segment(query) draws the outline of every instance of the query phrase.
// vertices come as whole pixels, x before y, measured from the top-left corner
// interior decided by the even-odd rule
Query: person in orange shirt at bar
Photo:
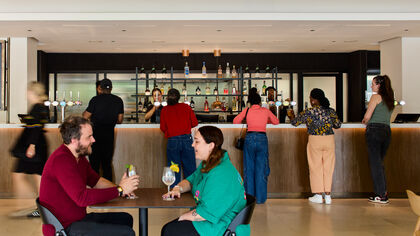
[[[167,165],[170,166],[172,162],[181,166],[182,163],[183,176],[186,178],[192,174],[196,170],[195,153],[192,145],[193,141],[191,135],[191,129],[199,124],[193,110],[186,103],[179,103],[180,95],[179,91],[175,89],[170,89],[168,92],[168,96],[167,100],[168,106],[163,107],[160,116],[160,128],[162,132],[164,132],[166,138],[168,138],[167,149]],[[175,173],[176,179],[172,187],[180,182],[181,173]]]
[[[280,123],[277,118],[271,111],[266,108],[261,107],[261,97],[257,93],[255,88],[251,89],[248,97],[251,107],[244,110],[232,120],[234,124],[241,124],[244,119],[246,119],[248,130],[245,140],[244,147],[244,182],[246,193],[256,197],[258,203],[260,204],[265,202],[267,198],[267,179],[270,172],[269,164],[268,141],[266,134],[266,127],[267,123],[276,125]]]

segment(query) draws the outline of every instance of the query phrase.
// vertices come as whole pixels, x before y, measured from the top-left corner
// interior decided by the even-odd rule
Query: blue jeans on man
[[[264,203],[267,198],[267,182],[268,176],[270,172],[268,154],[268,142],[266,134],[261,132],[248,132],[245,139],[244,150],[244,182],[246,193],[256,197],[258,203]]]
[[[193,141],[190,134],[181,135],[168,138],[167,149],[167,163],[169,167],[172,162],[179,165],[181,171],[181,166],[182,168],[184,178],[186,178],[192,174],[196,169],[195,153],[192,145]],[[172,187],[179,183],[181,179],[181,172],[175,173],[176,177],[175,183],[172,186]]]

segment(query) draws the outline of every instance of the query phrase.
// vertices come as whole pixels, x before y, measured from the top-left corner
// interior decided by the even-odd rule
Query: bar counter
[[[271,171],[268,181],[268,187],[269,197],[298,197],[307,196],[310,191],[306,150],[307,136],[305,126],[294,127],[289,124],[267,125],[267,134],[269,142],[269,158]],[[113,162],[116,179],[119,180],[127,164],[134,164],[141,179],[140,187],[153,188],[164,186],[161,180],[162,169],[166,164],[166,139],[157,124],[121,124],[116,126],[116,141]],[[332,192],[335,197],[363,197],[372,191],[372,183],[369,170],[367,152],[365,144],[365,126],[361,124],[343,124],[341,129],[335,130],[336,154],[336,160]],[[388,188],[391,197],[405,196],[405,190],[410,189],[416,192],[420,192],[420,123],[410,124],[391,124],[392,138],[385,162],[385,166]],[[0,124],[0,141],[1,145],[0,158],[2,164],[0,168],[0,197],[11,197],[12,189],[11,172],[14,162],[9,152],[10,148],[14,143],[22,130],[22,124]],[[239,135],[242,125],[226,124],[210,124],[218,127],[223,131],[225,140],[223,148],[227,150],[234,165],[242,174],[242,152],[233,147],[234,139]],[[58,128],[59,124],[46,124],[46,134],[49,145],[49,154],[62,143]]]

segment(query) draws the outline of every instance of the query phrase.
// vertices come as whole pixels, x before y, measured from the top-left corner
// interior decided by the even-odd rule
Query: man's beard
[[[76,148],[76,152],[79,156],[83,156],[90,155],[92,151],[90,148],[90,145],[84,146],[79,143],[77,149]]]

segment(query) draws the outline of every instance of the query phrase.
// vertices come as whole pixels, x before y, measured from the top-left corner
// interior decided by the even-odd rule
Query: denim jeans
[[[370,169],[374,187],[374,192],[378,195],[383,196],[387,193],[385,173],[383,162],[388,148],[390,144],[391,137],[391,133],[390,126],[388,125],[376,123],[372,123],[367,125],[365,135],[369,158]]]
[[[268,142],[267,137],[265,133],[255,133],[251,132],[246,135],[244,147],[244,182],[246,193],[256,197],[258,203],[264,203],[267,198],[267,182],[268,176],[270,172],[268,156]]]
[[[190,134],[186,135],[181,135],[168,138],[167,149],[167,163],[169,167],[171,165],[171,161],[179,165],[180,169],[182,168],[184,178],[186,178],[192,174],[196,169],[195,153],[192,144],[192,138]],[[179,183],[181,179],[181,172],[175,173],[176,177],[176,180],[172,187]]]

